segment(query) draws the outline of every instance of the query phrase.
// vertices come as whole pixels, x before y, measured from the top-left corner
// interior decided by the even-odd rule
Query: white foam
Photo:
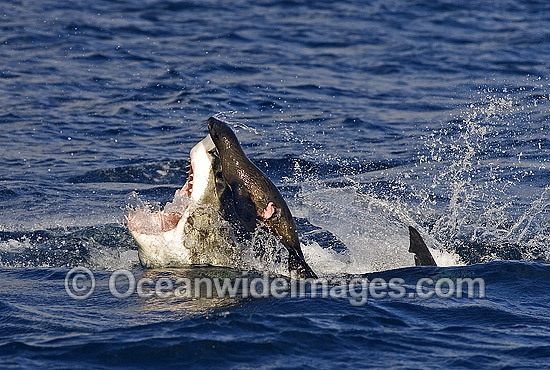
[[[303,247],[307,262],[317,271],[321,274],[344,273],[365,273],[414,266],[414,255],[407,251],[410,243],[408,225],[414,224],[401,204],[393,204],[370,195],[358,193],[355,187],[332,188],[320,183],[315,183],[304,184],[304,190],[299,196],[299,204],[295,214],[306,217],[313,224],[331,232],[345,244],[349,251],[350,260],[348,264],[341,259],[335,258],[334,251],[325,250],[314,243]],[[448,266],[460,264],[458,256],[436,248],[426,241],[439,266]]]

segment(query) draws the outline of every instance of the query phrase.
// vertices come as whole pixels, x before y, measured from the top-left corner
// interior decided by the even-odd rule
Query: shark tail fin
[[[435,261],[424,241],[419,233],[416,229],[409,225],[410,245],[409,252],[414,254],[414,257],[416,266],[437,266]]]

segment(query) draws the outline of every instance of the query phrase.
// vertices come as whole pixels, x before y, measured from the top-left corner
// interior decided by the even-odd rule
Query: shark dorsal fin
[[[414,253],[414,257],[416,266],[437,266],[437,265],[421,236],[417,230],[411,226],[409,226],[410,240],[410,245],[409,252]]]

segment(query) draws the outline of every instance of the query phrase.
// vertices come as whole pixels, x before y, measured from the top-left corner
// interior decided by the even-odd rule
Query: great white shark
[[[242,245],[247,244],[259,229],[275,237],[284,248],[288,257],[288,268],[292,275],[301,278],[317,278],[316,274],[307,263],[301,249],[294,219],[288,206],[277,188],[266,175],[251,162],[244,152],[235,134],[227,124],[211,116],[208,120],[208,135],[190,150],[190,168],[187,181],[181,189],[177,190],[173,201],[160,210],[152,213],[133,209],[127,216],[127,224],[131,234],[138,244],[138,253],[141,264],[147,267],[166,267],[193,264],[207,264],[232,267],[239,265],[243,252]],[[409,252],[414,253],[416,265],[437,265],[417,230],[409,226],[410,240]],[[273,248],[267,245],[262,248]]]

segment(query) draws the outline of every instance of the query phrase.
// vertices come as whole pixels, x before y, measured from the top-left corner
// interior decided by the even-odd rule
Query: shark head
[[[138,255],[143,266],[150,267],[159,267],[174,266],[197,263],[223,264],[227,262],[227,253],[218,252],[230,249],[227,235],[221,235],[224,213],[223,204],[229,190],[222,176],[220,163],[216,153],[216,148],[209,135],[195,145],[190,152],[190,168],[187,180],[183,187],[176,191],[173,201],[166,204],[162,210],[152,211],[146,207],[131,210],[127,216],[127,225],[131,234],[138,244]],[[218,249],[217,253],[213,253],[212,248]]]

